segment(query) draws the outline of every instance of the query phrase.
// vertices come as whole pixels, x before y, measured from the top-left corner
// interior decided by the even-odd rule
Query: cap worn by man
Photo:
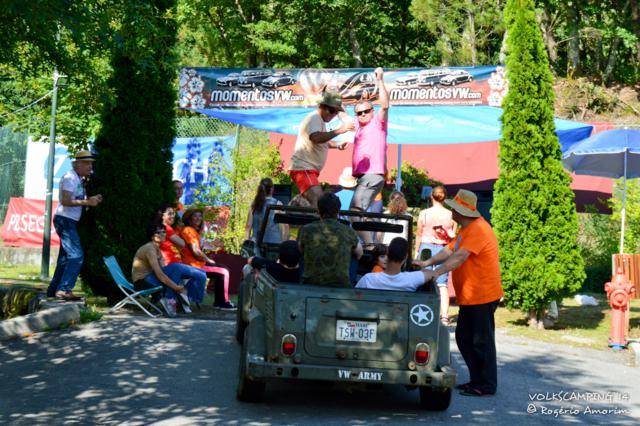
[[[318,104],[330,107],[335,108],[341,111],[344,111],[342,104],[342,99],[340,94],[336,92],[330,91],[325,91],[322,98]]]

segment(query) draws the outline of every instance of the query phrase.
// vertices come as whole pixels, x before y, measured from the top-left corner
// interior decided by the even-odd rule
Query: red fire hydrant
[[[611,282],[605,283],[605,288],[611,309],[611,336],[609,339],[609,346],[615,349],[624,349],[627,345],[627,336],[629,324],[629,316],[630,300],[635,293],[635,289],[632,283],[629,282],[623,272],[622,268],[618,268]]]

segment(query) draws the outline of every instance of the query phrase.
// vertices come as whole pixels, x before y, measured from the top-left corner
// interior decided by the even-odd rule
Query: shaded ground
[[[75,329],[42,334],[28,339],[5,342],[0,347],[0,424],[122,423],[141,424],[156,422],[163,424],[387,424],[455,421],[464,423],[475,422],[490,424],[540,424],[555,420],[584,423],[637,424],[640,412],[640,369],[625,366],[623,356],[613,357],[605,352],[549,344],[542,347],[535,341],[498,335],[500,382],[498,395],[488,398],[472,398],[455,395],[451,408],[445,413],[429,413],[417,409],[418,394],[399,387],[385,387],[380,391],[366,392],[310,383],[281,383],[269,387],[267,401],[262,404],[242,404],[235,399],[238,347],[232,339],[233,323],[229,321],[192,320],[187,318],[157,320],[125,316],[110,318]],[[605,394],[614,390],[610,401],[597,401],[593,395],[587,401],[530,401],[537,398],[550,399],[558,391]],[[575,407],[579,414],[540,414],[543,408]],[[619,410],[605,415],[585,413],[586,406]],[[454,361],[462,382],[468,378],[456,351]],[[536,413],[527,413],[533,402]]]

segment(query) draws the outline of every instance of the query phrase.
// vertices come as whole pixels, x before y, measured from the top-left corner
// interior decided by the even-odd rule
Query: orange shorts
[[[319,175],[319,171],[315,170],[291,170],[289,173],[293,181],[299,189],[300,194],[304,194],[310,187],[315,186],[319,186],[320,184],[318,179]]]

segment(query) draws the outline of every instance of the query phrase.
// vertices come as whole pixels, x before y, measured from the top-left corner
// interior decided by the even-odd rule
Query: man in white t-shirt
[[[290,176],[297,186],[300,193],[308,200],[312,207],[317,207],[317,202],[323,192],[318,179],[320,173],[326,162],[328,149],[333,148],[342,150],[346,149],[346,142],[339,143],[331,140],[339,135],[354,130],[354,123],[344,111],[340,94],[334,92],[326,91],[318,105],[317,110],[307,115],[301,123],[290,165]],[[327,131],[326,124],[335,118],[340,113],[342,124],[338,129]]]
[[[424,270],[412,272],[402,272],[402,266],[405,262],[409,253],[409,245],[407,240],[401,237],[396,237],[390,243],[387,250],[387,269],[383,272],[369,273],[363,276],[356,285],[356,288],[367,289],[402,291],[416,291],[420,286],[424,285],[431,276]]]
[[[75,154],[71,170],[64,175],[59,184],[59,203],[54,216],[53,223],[60,240],[60,247],[55,272],[47,291],[47,296],[65,300],[76,300],[80,299],[72,293],[83,263],[83,251],[77,229],[77,224],[80,219],[83,207],[95,207],[103,200],[101,195],[92,196],[87,199],[83,185],[82,178],[89,176],[92,171],[94,158],[91,152],[84,150]]]

